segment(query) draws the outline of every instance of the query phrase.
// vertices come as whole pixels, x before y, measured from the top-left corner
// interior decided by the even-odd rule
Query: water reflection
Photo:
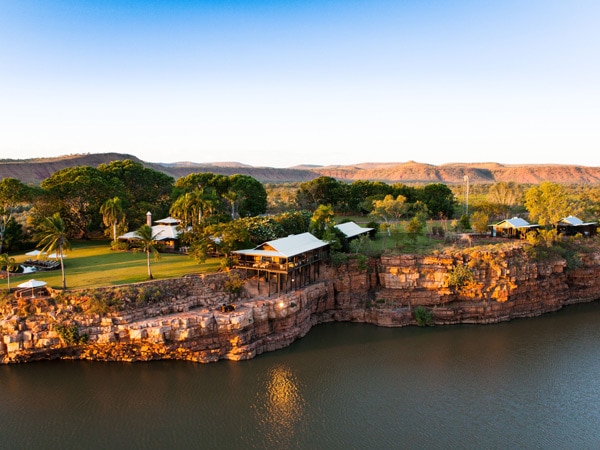
[[[301,391],[301,384],[289,366],[278,364],[268,370],[264,390],[257,393],[257,402],[255,409],[257,422],[262,425],[264,438],[269,445],[275,445],[279,448],[297,447],[302,440],[300,434],[306,431],[305,406],[305,400]]]

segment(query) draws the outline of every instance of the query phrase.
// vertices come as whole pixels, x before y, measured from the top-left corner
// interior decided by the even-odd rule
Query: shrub
[[[111,242],[111,250],[116,251],[127,251],[131,248],[130,247],[129,243],[125,241],[115,241]]]
[[[369,221],[371,222],[367,223],[367,228],[371,228],[373,229],[369,231],[369,237],[373,240],[376,236],[380,228],[380,223],[376,221]]]
[[[432,324],[433,320],[433,316],[432,312],[428,309],[422,306],[418,306],[414,309],[413,314],[418,326],[427,326]]]
[[[75,345],[87,342],[88,338],[87,334],[80,335],[78,326],[76,324],[70,325],[64,325],[60,324],[55,327],[55,330],[63,342],[68,345]]]
[[[449,273],[448,286],[457,289],[459,289],[466,285],[468,282],[473,281],[473,273],[470,268],[464,265],[456,265],[453,270]]]
[[[240,293],[246,281],[240,277],[240,275],[234,272],[230,272],[227,279],[224,283],[224,288],[226,291],[236,295]]]
[[[221,259],[220,263],[220,267],[222,271],[226,271],[231,269],[234,266],[234,262],[233,258],[228,256]]]
[[[369,268],[368,263],[369,258],[367,256],[363,255],[357,255],[357,268],[362,271],[362,270],[366,270]]]
[[[345,253],[331,252],[329,256],[330,263],[335,267],[339,267],[340,266],[346,262],[348,258],[348,257]]]

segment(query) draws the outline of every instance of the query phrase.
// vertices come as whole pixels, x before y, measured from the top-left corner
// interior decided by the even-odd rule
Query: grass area
[[[72,249],[65,259],[65,265],[66,283],[68,288],[81,288],[128,284],[147,280],[146,254],[141,252],[131,252],[111,251],[109,241],[76,241],[71,243]],[[151,271],[155,279],[174,278],[188,274],[214,272],[220,268],[220,259],[213,258],[201,265],[187,255],[161,253],[159,261],[151,258]],[[47,282],[50,287],[60,289],[62,285],[61,271],[59,270],[10,275],[11,288],[15,288],[20,283],[32,278]],[[23,253],[10,255],[19,263],[23,263],[28,257]],[[7,281],[5,277],[0,282],[0,288],[6,289]]]
[[[389,237],[386,231],[379,231],[374,239],[370,244],[370,248],[376,253],[384,253],[388,252],[395,253],[427,253],[444,246],[444,242],[438,239],[433,239],[427,236],[420,235],[413,239],[405,233],[393,231]]]

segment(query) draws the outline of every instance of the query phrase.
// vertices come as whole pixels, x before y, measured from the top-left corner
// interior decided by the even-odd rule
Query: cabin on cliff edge
[[[562,234],[566,236],[573,236],[580,234],[586,237],[593,236],[597,235],[598,223],[596,222],[584,222],[578,218],[574,216],[569,216],[560,220],[556,225],[556,229],[558,234]]]
[[[335,228],[341,231],[349,241],[364,235],[368,235],[374,228],[364,228],[360,226],[354,222],[346,222],[339,224],[335,225]]]
[[[491,228],[491,237],[502,237],[524,239],[529,232],[537,232],[541,226],[537,224],[531,224],[524,219],[516,217],[509,219],[507,219],[490,226]]]
[[[329,255],[329,243],[319,239],[307,232],[298,235],[294,235],[266,242],[252,249],[237,250],[232,252],[234,268],[243,269],[254,272],[259,281],[258,289],[260,293],[260,280],[263,276],[268,287],[268,296],[274,291],[278,294],[283,290],[298,288],[316,280],[320,274],[321,266]]]

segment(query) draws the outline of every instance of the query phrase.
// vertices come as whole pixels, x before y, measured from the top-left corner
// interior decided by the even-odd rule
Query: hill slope
[[[286,168],[256,167],[233,162],[211,163],[182,162],[178,163],[147,163],[132,155],[114,153],[69,155],[61,157],[20,160],[0,160],[0,178],[10,177],[19,179],[25,183],[38,184],[58,170],[70,167],[85,166],[93,167],[116,160],[130,159],[147,167],[167,174],[176,179],[197,172],[210,172],[225,175],[242,174],[251,176],[262,182],[305,182],[320,176],[330,176],[342,181],[368,180],[395,183],[462,183],[467,174],[471,183],[491,183],[502,181],[532,184],[548,181],[559,183],[596,184],[600,183],[600,167],[543,164],[537,165],[505,165],[497,163],[456,163],[440,165],[434,165],[410,161],[402,163],[365,163],[354,165],[316,166],[309,165]]]

